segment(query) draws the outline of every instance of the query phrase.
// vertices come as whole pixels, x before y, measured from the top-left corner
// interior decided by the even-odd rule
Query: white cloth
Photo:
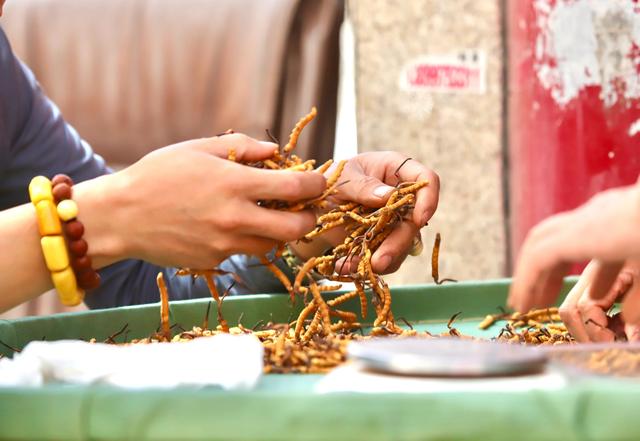
[[[20,354],[16,354],[12,359],[0,359],[0,386],[37,386],[51,382],[60,382],[82,384],[104,383],[129,388],[144,388],[148,387],[169,388],[181,385],[198,386],[218,386],[224,389],[250,389],[256,385],[263,372],[263,346],[255,336],[219,334],[215,336],[198,338],[188,342],[145,344],[120,346],[98,343],[94,344],[73,340],[46,342],[37,341],[29,343]]]
[[[349,392],[366,393],[419,393],[464,392],[488,392],[492,391],[505,392],[519,392],[538,389],[553,390],[560,389],[566,386],[568,380],[560,372],[549,371],[539,374],[508,377],[463,378],[420,377],[388,375],[365,370],[356,363],[349,363],[333,370],[316,385],[316,392],[321,393]]]

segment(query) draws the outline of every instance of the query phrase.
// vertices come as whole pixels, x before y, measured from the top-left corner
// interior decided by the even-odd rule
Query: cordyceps
[[[362,319],[366,318],[367,308],[367,294],[369,292],[376,314],[371,335],[401,334],[403,330],[396,325],[391,310],[391,291],[380,275],[373,271],[371,262],[372,256],[381,244],[399,223],[409,218],[414,207],[417,191],[428,184],[426,181],[399,184],[382,208],[371,208],[352,202],[340,205],[319,217],[317,227],[305,236],[304,240],[310,240],[334,228],[342,227],[346,233],[344,241],[323,256],[311,258],[299,268],[293,287],[294,293],[309,301],[299,316],[294,333],[296,339],[307,340],[314,334],[327,335],[337,331],[344,331],[360,327],[355,314],[336,308],[350,299],[359,299]],[[319,285],[313,273],[333,282],[353,282],[356,289],[327,302],[321,297],[321,292],[339,289],[340,285]],[[345,274],[343,270],[347,266],[356,270]],[[332,324],[331,317],[337,318],[337,322]],[[302,284],[306,279],[307,285]]]
[[[293,328],[293,338],[297,341],[309,341],[313,335],[328,335],[361,327],[355,314],[337,309],[341,304],[353,298],[359,298],[362,318],[366,318],[368,292],[376,312],[373,335],[400,334],[403,330],[396,325],[391,310],[391,294],[389,288],[382,278],[372,270],[371,256],[398,224],[411,216],[418,190],[427,185],[427,181],[399,183],[383,208],[371,208],[352,202],[331,207],[329,200],[337,191],[346,161],[341,161],[327,179],[327,188],[320,197],[304,201],[263,200],[258,202],[261,206],[279,210],[298,211],[311,208],[324,213],[318,218],[317,227],[300,240],[308,241],[334,228],[342,227],[346,233],[345,241],[323,256],[312,258],[299,267],[293,284],[287,277],[267,256],[260,257],[261,262],[278,278],[290,294],[292,301],[297,296],[305,300],[305,306]],[[261,161],[243,163],[251,167],[302,172],[314,170],[315,163],[313,159],[304,161],[293,153],[300,135],[305,126],[313,120],[317,113],[315,106],[309,114],[303,117],[294,127],[285,146],[276,149],[271,157]],[[221,303],[212,278],[221,271],[215,269],[205,270],[181,269],[178,274],[204,278],[220,310]],[[357,290],[326,302],[321,293],[340,289],[341,285],[318,285],[317,276],[333,282],[353,282]],[[343,275],[346,261],[359,262],[355,271]],[[325,173],[333,163],[330,159],[315,171]],[[231,149],[228,156],[229,160],[237,161],[235,150]],[[275,253],[276,258],[282,254],[285,244],[281,244]]]
[[[338,187],[342,184],[339,180],[346,163],[341,161],[328,177],[326,190],[318,197],[311,200],[299,201],[264,200],[257,202],[261,206],[278,210],[297,211],[311,208],[324,214],[319,216],[316,228],[300,240],[308,241],[334,228],[343,228],[346,234],[344,241],[323,256],[311,258],[297,268],[294,283],[266,256],[260,257],[261,262],[280,280],[289,293],[293,302],[297,297],[304,300],[304,308],[295,322],[284,325],[274,325],[254,332],[262,341],[265,347],[265,364],[273,372],[322,372],[342,362],[345,356],[344,349],[347,341],[358,337],[353,331],[362,327],[356,314],[339,308],[346,302],[353,299],[359,300],[362,319],[366,319],[368,295],[376,313],[372,335],[403,335],[403,329],[396,325],[391,310],[391,292],[384,280],[374,272],[371,263],[372,255],[400,222],[410,219],[418,190],[428,185],[428,181],[399,183],[382,208],[370,208],[354,202],[331,205],[329,198],[337,193]],[[197,270],[184,268],[178,271],[178,275],[204,278],[213,298],[218,306],[218,330],[209,332],[204,325],[171,337],[169,328],[167,302],[168,294],[160,274],[158,284],[163,300],[162,332],[150,338],[155,341],[179,341],[218,332],[248,332],[241,325],[230,329],[221,313],[224,296],[219,296],[213,277],[225,272],[218,269]],[[286,145],[275,150],[270,158],[257,162],[243,163],[248,166],[267,169],[305,172],[314,170],[315,160],[304,161],[293,153],[302,130],[317,114],[315,106],[309,114],[302,118],[293,129]],[[321,293],[341,289],[340,282],[353,282],[356,290],[326,301]],[[332,164],[331,159],[315,170],[321,173],[327,172]],[[228,160],[237,161],[236,151],[231,149],[228,155]],[[318,277],[336,283],[325,285],[318,284]],[[276,258],[281,255],[285,247],[284,242],[275,252]],[[347,267],[352,269],[348,274],[343,271]]]

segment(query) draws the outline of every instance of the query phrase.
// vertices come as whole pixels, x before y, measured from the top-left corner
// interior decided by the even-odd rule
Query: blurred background
[[[17,55],[32,69],[47,93],[82,136],[116,169],[128,165],[151,150],[181,140],[215,134],[231,128],[263,139],[268,129],[283,140],[299,117],[316,104],[320,115],[301,137],[300,154],[311,159],[345,158],[360,152],[393,149],[404,153],[437,170],[442,184],[439,211],[423,232],[424,254],[407,260],[401,271],[387,278],[392,285],[431,283],[430,251],[436,231],[442,234],[440,275],[460,280],[508,277],[527,230],[544,217],[579,205],[600,190],[635,182],[640,169],[640,6],[637,0],[91,0],[8,0],[1,23]],[[4,318],[60,311],[56,297],[49,295],[10,311]]]

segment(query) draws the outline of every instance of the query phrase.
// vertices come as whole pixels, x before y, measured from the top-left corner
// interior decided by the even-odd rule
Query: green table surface
[[[104,386],[49,385],[41,388],[0,388],[0,439],[19,440],[410,440],[640,440],[640,418],[636,417],[640,403],[640,381],[587,377],[572,379],[566,388],[559,390],[534,390],[526,392],[448,392],[420,394],[365,394],[349,393],[317,394],[313,388],[323,377],[318,375],[267,375],[255,390],[229,392],[213,388],[133,391]],[[455,326],[462,332],[480,336],[495,336],[499,326],[483,332],[477,329],[478,322],[505,302],[509,280],[436,285],[393,288],[393,310],[396,317],[403,317],[422,328],[435,332],[446,329],[446,322],[453,313],[463,311]],[[131,329],[128,338],[146,336],[157,328],[159,319],[158,304],[0,322],[0,340],[18,349],[35,339],[92,338],[104,339],[127,323]],[[226,299],[223,308],[224,316],[233,325],[242,313],[242,323],[250,327],[260,320],[286,321],[295,316],[300,306],[292,307],[285,295],[260,295]],[[171,320],[186,328],[202,322],[208,300],[171,303]],[[211,323],[215,322],[216,312],[212,306]],[[358,303],[349,306],[356,311]]]

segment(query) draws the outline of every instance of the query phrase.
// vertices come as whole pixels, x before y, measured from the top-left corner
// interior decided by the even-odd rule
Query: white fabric
[[[548,371],[540,374],[508,377],[470,378],[442,378],[387,375],[366,370],[356,363],[349,363],[333,370],[316,385],[316,392],[321,393],[349,392],[366,393],[420,393],[465,392],[518,392],[541,389],[550,390],[560,389],[566,386],[568,380],[560,372]]]
[[[262,374],[263,368],[263,346],[255,336],[221,334],[216,336],[198,338],[188,342],[147,344],[120,346],[98,343],[94,344],[73,340],[46,342],[30,342],[22,352],[11,359],[0,359],[0,386],[37,386],[51,382],[60,382],[82,384],[104,383],[129,388],[143,388],[147,387],[170,388],[181,385],[198,386],[217,386],[227,389],[249,389],[255,386]]]

